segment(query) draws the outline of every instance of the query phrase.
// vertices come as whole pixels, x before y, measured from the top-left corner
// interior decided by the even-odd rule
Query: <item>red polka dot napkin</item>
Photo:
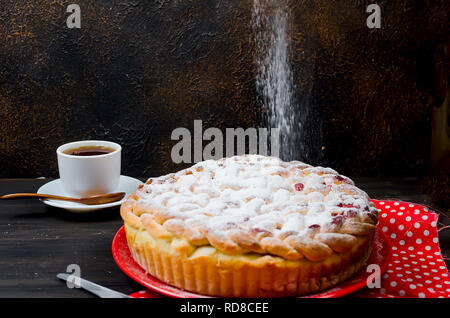
[[[380,211],[378,228],[389,237],[392,248],[392,256],[387,268],[380,281],[380,288],[364,288],[349,296],[371,298],[377,297],[390,298],[450,298],[450,281],[449,272],[442,257],[439,245],[437,230],[438,215],[422,205],[405,202],[372,200]],[[130,295],[134,297],[149,298],[166,297],[149,290],[144,290]]]
[[[370,289],[366,288],[358,292],[353,296],[362,297],[383,297],[394,298],[398,297],[419,298],[450,298],[450,280],[449,273],[440,251],[437,229],[438,214],[421,205],[405,202],[372,200],[379,210],[379,229],[389,237],[392,245],[392,257],[387,270],[382,276],[381,283],[381,288]]]

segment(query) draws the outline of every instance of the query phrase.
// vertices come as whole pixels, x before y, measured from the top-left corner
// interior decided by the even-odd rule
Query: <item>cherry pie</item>
[[[314,167],[298,161],[284,162],[277,158],[257,155],[244,155],[216,160],[208,160],[176,173],[150,179],[126,200],[121,207],[121,214],[124,221],[128,244],[135,261],[151,275],[178,288],[202,294],[227,297],[278,297],[302,295],[334,286],[359,271],[370,255],[373,236],[378,219],[378,212],[366,193],[355,186],[352,180],[339,174],[330,168]]]

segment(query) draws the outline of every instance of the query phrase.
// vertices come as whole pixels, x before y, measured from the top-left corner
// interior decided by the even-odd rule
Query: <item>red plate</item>
[[[124,227],[121,227],[115,236],[112,245],[112,253],[115,260],[118,265],[124,273],[137,282],[157,293],[171,297],[180,298],[207,298],[207,296],[189,292],[171,286],[146,273],[134,260],[131,255],[127,242]],[[365,265],[360,272],[350,279],[333,288],[312,295],[302,296],[309,298],[326,298],[341,297],[354,292],[366,286],[366,282],[368,277],[373,274],[373,271],[367,272],[367,265]],[[389,240],[383,232],[377,230],[374,238],[372,254],[367,262],[367,264],[376,264],[380,266],[380,276],[387,268],[391,255],[391,248]],[[131,294],[133,297],[140,297],[153,298],[159,296],[142,290],[140,293]]]

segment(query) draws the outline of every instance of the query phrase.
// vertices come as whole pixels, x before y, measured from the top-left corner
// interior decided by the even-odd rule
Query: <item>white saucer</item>
[[[105,204],[93,205],[86,205],[78,203],[71,202],[46,199],[42,199],[41,201],[46,204],[51,206],[68,210],[72,212],[81,213],[85,213],[111,207],[118,206],[125,201],[128,196],[137,189],[140,184],[143,184],[140,180],[130,177],[121,175],[119,185],[115,192],[125,192],[126,194],[124,198],[120,201]],[[71,196],[63,190],[60,179],[56,179],[45,184],[38,189],[37,194],[47,194],[65,196]]]

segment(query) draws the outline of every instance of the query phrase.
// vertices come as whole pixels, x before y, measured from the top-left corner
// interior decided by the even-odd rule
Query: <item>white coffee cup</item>
[[[121,147],[119,144],[107,141],[91,140],[73,142],[62,145],[57,150],[58,168],[62,186],[64,191],[73,196],[82,197],[114,192],[119,185],[121,169]],[[65,153],[73,149],[83,148],[84,147],[90,147],[109,148],[114,151],[105,154],[84,156],[73,155]]]

